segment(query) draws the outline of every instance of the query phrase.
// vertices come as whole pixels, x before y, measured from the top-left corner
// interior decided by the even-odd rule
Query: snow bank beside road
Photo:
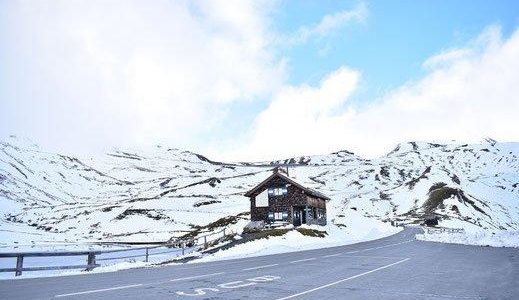
[[[314,225],[310,226],[304,225],[298,228],[307,228],[322,231],[326,231],[327,235],[324,237],[313,237],[304,235],[296,230],[292,230],[281,236],[276,236],[255,240],[242,244],[240,244],[226,250],[219,251],[213,254],[206,255],[192,262],[194,263],[241,258],[307,250],[346,245],[361,242],[382,238],[400,232],[403,228],[393,227],[386,223],[370,218],[363,217],[359,213],[352,211],[352,213],[343,219],[336,218],[336,221],[341,221],[340,227],[330,223],[326,226],[318,226]]]
[[[450,243],[470,245],[488,246],[497,247],[519,247],[519,231],[500,231],[496,232],[480,231],[472,231],[474,232],[454,233],[427,233],[415,235],[418,240],[446,243]]]

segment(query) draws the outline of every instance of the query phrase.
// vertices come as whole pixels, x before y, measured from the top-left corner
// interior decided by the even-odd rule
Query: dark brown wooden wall
[[[251,210],[251,220],[254,221],[268,220],[268,212],[279,212],[288,211],[288,219],[290,223],[292,221],[293,211],[292,206],[312,206],[324,210],[326,215],[326,201],[322,199],[306,194],[304,190],[292,184],[287,187],[287,195],[279,196],[269,197],[269,207],[255,207],[255,197],[262,192],[271,187],[285,186],[288,182],[287,182],[281,178],[273,178],[272,181],[266,184],[264,188],[260,189],[253,194],[250,199]],[[322,219],[320,223],[311,218],[307,218],[307,224],[314,224],[323,223]],[[326,218],[324,218],[324,224],[320,224],[322,225],[326,224]]]

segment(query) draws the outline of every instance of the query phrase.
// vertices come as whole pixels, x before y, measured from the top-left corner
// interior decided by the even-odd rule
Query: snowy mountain
[[[401,144],[385,156],[372,160],[364,159],[348,151],[341,151],[326,155],[298,157],[280,161],[253,163],[226,163],[216,162],[196,153],[171,148],[159,147],[146,151],[114,151],[102,157],[85,159],[47,152],[28,142],[14,137],[0,143],[0,242],[5,245],[54,241],[160,241],[190,233],[194,235],[217,230],[223,226],[239,232],[248,221],[249,201],[242,194],[271,174],[273,168],[278,165],[289,166],[289,175],[297,181],[323,193],[332,199],[328,205],[328,219],[335,228],[351,235],[362,229],[356,227],[359,221],[374,222],[397,220],[408,222],[421,222],[425,215],[436,214],[440,216],[442,225],[467,228],[475,227],[493,230],[519,230],[519,143],[496,143],[492,139],[479,144],[440,144],[413,142]]]

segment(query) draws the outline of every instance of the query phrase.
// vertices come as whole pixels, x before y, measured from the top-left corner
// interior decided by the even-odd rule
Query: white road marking
[[[128,288],[139,287],[143,285],[144,284],[133,284],[135,285],[130,285],[113,287],[109,288],[92,290],[85,291],[72,293],[55,295],[55,298],[71,296],[78,295],[95,293],[107,291],[124,289]]]
[[[163,282],[154,282],[152,283],[127,285],[123,286],[119,286],[108,288],[92,290],[63,294],[56,295],[53,297],[57,298],[78,295],[96,293],[109,291],[114,290],[119,290],[129,288],[139,287],[165,283]],[[218,273],[214,273],[195,276],[179,278],[168,280],[171,282],[200,278],[225,274],[225,272],[220,272]]]
[[[278,300],[284,300],[293,298],[313,292],[319,290],[350,280],[378,271],[385,269],[390,267],[404,262],[410,260],[410,258],[406,258],[406,259],[401,260],[394,263],[383,266],[366,272],[362,273],[343,279],[334,282],[321,286],[308,290],[295,294],[285,297],[277,299]]]
[[[369,248],[352,251],[344,252],[344,254],[348,254],[361,252],[378,249],[384,248],[392,246],[400,245],[406,243],[412,242],[414,240],[409,240],[405,241],[393,244],[384,245],[382,246]]]
[[[239,280],[240,281],[235,281],[226,283],[218,284],[218,287],[227,289],[231,289],[244,287],[248,286],[255,285],[257,284],[254,282],[246,282]]]
[[[246,287],[256,285],[260,283],[265,283],[282,278],[278,276],[266,275],[262,276],[236,281],[219,284],[217,286],[224,289],[232,289]],[[182,296],[199,296],[206,295],[207,291],[216,292],[220,292],[220,289],[216,288],[207,287],[205,288],[195,288],[193,293],[186,292],[182,291],[176,291],[176,294]]]
[[[221,272],[217,273],[214,273],[201,275],[195,276],[187,277],[172,279],[169,281],[172,282],[186,280],[200,278],[214,276],[218,275],[225,274],[225,272]]]
[[[304,259],[292,261],[288,262],[290,263],[304,262],[307,261],[316,260],[316,258],[306,258],[308,259]]]
[[[246,268],[242,269],[243,271],[254,270],[265,268],[276,266],[280,265],[276,263],[276,264],[265,265],[256,267]]]
[[[194,293],[186,293],[182,291],[177,291],[176,294],[182,296],[201,296],[206,294],[206,290],[207,291],[219,292],[219,289],[213,288],[198,288],[194,290],[196,292]]]
[[[329,257],[333,257],[341,255],[343,253],[335,253],[337,254],[326,255],[322,257],[327,257],[325,258]]]
[[[366,258],[383,259],[402,259],[405,257],[393,256],[380,256],[362,255],[343,255],[343,257],[361,258]]]
[[[281,278],[280,276],[264,275],[265,276],[254,277],[256,278],[247,279],[248,281],[257,282],[267,282],[279,279]]]

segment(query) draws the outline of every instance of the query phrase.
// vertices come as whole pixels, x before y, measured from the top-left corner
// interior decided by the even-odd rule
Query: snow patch
[[[470,245],[488,246],[495,247],[519,247],[519,231],[501,231],[493,232],[478,230],[480,231],[470,231],[462,233],[426,233],[415,235],[418,240],[446,243]]]
[[[298,228],[311,229],[321,231],[326,231],[326,237],[313,237],[304,235],[296,230],[291,230],[282,236],[276,236],[255,240],[237,245],[229,249],[204,256],[191,263],[242,258],[260,256],[283,253],[340,246],[382,238],[396,233],[402,230],[402,228],[393,227],[376,220],[364,218],[364,224],[352,217],[353,220],[360,222],[356,223],[352,221],[346,230],[332,224],[326,226],[308,225],[304,225]]]

